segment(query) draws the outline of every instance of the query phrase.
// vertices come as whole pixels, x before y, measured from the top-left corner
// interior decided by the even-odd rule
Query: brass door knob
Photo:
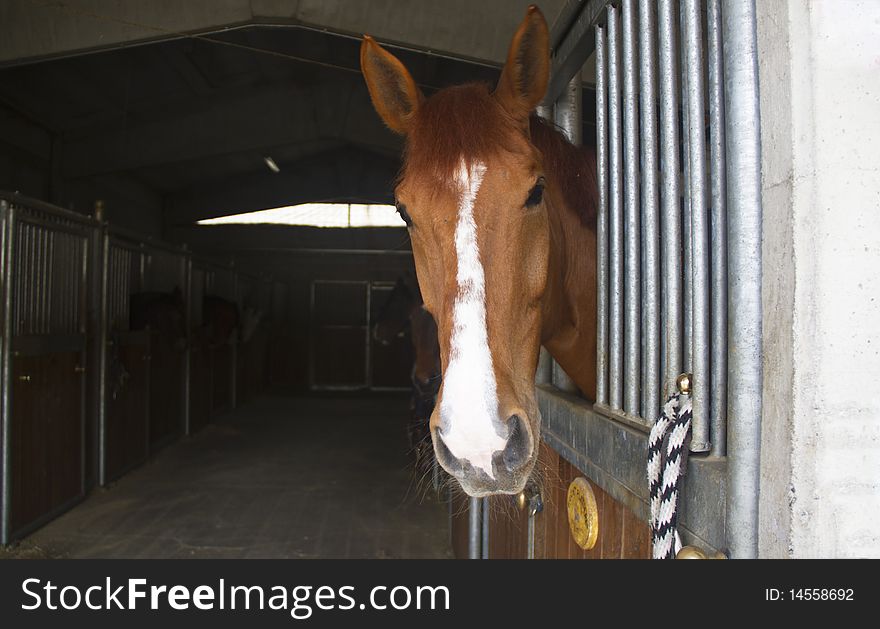
[[[29,375],[20,375],[19,377],[18,375],[18,380],[22,382],[30,382],[33,378]]]

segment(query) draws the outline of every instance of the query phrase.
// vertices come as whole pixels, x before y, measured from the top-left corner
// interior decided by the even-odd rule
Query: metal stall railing
[[[100,326],[97,335],[101,338],[96,397],[99,432],[99,483],[106,484],[142,463],[150,454],[188,430],[189,364],[190,360],[188,330],[184,323],[188,314],[189,253],[186,249],[153,239],[146,239],[135,232],[104,224],[100,234],[102,252],[100,266],[95,272],[101,276]],[[151,322],[150,303],[168,302],[168,313],[173,317],[164,327]],[[145,436],[143,441],[134,437],[138,434]]]
[[[200,425],[207,421],[209,417],[217,412],[236,407],[238,402],[237,397],[238,382],[237,378],[238,328],[230,328],[223,338],[219,338],[218,322],[207,321],[217,310],[205,310],[206,300],[217,298],[230,306],[237,305],[237,274],[234,264],[220,262],[200,256],[192,256],[189,302],[193,305],[189,323],[190,330],[200,330],[199,338],[193,343],[193,352],[197,354],[200,368],[208,371],[193,378],[194,385],[196,381],[208,389],[193,393],[197,397],[207,395],[207,411],[203,408],[199,411],[202,417],[196,423]]]
[[[760,409],[760,163],[754,9],[754,0],[594,0],[569,3],[565,12],[571,19],[554,27],[552,75],[543,114],[555,113],[555,120],[576,142],[582,122],[579,111],[580,69],[595,69],[597,166],[599,183],[598,260],[597,398],[593,406],[573,404],[545,384],[538,384],[547,441],[620,501],[646,516],[646,491],[643,484],[646,434],[681,372],[693,373],[693,438],[691,463],[682,516],[682,530],[693,540],[715,549],[729,547],[734,557],[755,555],[758,440]]]
[[[0,192],[0,295],[0,491],[0,545],[30,533],[80,500],[94,483],[107,484],[142,463],[156,449],[184,432],[189,432],[194,376],[191,370],[192,321],[201,321],[202,297],[211,290],[235,302],[248,280],[236,278],[234,268],[200,257],[195,264],[188,250],[104,223],[102,203],[96,203],[94,219],[13,193]],[[235,381],[234,361],[226,360],[221,387],[226,392]],[[259,292],[267,310],[273,309],[274,285],[267,280]],[[156,319],[144,303],[168,305]]]
[[[2,492],[0,543],[5,544],[30,532],[83,498],[86,490],[87,443],[85,366],[88,357],[89,245],[96,223],[89,218],[14,194],[0,193],[0,214],[2,218],[2,347],[0,351],[0,424],[2,431]]]

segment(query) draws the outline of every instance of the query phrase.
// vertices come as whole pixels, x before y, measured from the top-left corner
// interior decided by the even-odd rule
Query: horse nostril
[[[502,460],[508,471],[513,472],[519,469],[527,462],[530,455],[530,443],[529,432],[523,420],[517,415],[512,415],[507,421],[509,430],[507,443],[502,454]]]
[[[463,473],[463,465],[461,461],[453,455],[444,442],[440,430],[433,431],[434,437],[435,454],[437,459],[446,470],[454,476]]]

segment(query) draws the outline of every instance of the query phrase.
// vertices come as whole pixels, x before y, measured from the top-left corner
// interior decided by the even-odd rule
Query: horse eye
[[[533,207],[542,202],[544,188],[544,179],[542,176],[531,190],[525,203],[525,207]]]
[[[402,220],[406,223],[407,227],[412,227],[412,222],[411,218],[407,212],[406,207],[404,204],[397,202],[395,204],[398,213]]]

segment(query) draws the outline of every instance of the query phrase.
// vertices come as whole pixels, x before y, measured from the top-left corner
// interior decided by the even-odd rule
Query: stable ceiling
[[[51,155],[53,175],[67,181],[123,176],[135,180],[161,197],[167,225],[184,224],[200,218],[299,202],[321,200],[386,201],[398,166],[400,140],[385,129],[373,111],[358,66],[359,34],[369,32],[393,48],[426,92],[466,80],[496,81],[511,36],[529,3],[509,0],[480,1],[232,0],[125,2],[106,0],[8,0],[0,3],[0,123],[7,138],[38,153]],[[540,3],[551,24],[563,5],[563,0]],[[32,124],[48,132],[49,145],[26,130]],[[262,161],[268,154],[282,169],[276,176]]]

